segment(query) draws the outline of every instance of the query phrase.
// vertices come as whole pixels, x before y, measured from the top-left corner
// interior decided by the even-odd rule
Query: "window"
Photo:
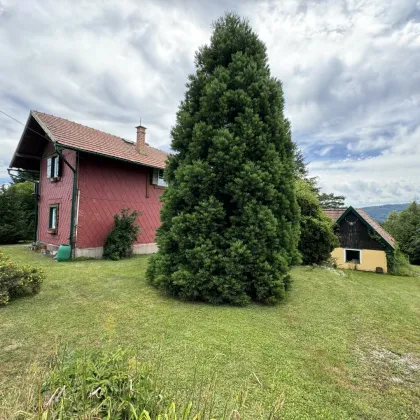
[[[58,155],[51,157],[47,159],[47,178],[57,178],[61,176],[61,173],[60,160]]]
[[[56,205],[52,205],[54,206],[50,206],[49,211],[49,229],[52,230],[57,230],[58,216],[58,206]]]
[[[161,186],[167,187],[168,184],[167,183],[164,179],[164,173],[162,169],[161,168],[158,172],[158,185]]]
[[[163,169],[154,169],[153,172],[152,184],[164,187],[167,187],[168,185],[166,181],[164,179],[164,173]]]
[[[361,264],[361,250],[350,249],[346,249],[344,250],[345,254],[345,262],[350,262],[354,263]]]

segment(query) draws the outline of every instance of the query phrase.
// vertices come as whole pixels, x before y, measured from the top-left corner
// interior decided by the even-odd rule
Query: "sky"
[[[242,1],[227,0],[179,1],[96,1],[0,0],[0,109],[25,123],[31,109],[52,114],[129,139],[135,140],[135,128],[140,122],[147,127],[147,141],[155,147],[170,150],[170,130],[175,122],[175,114],[184,94],[188,75],[194,72],[194,52],[209,41],[212,22],[226,11],[236,12],[247,19],[266,45],[272,75],[282,81],[286,104],[285,113],[291,123],[293,139],[302,150],[308,162],[311,176],[318,176],[322,190],[346,196],[346,205],[357,206],[407,202],[420,198],[420,0]],[[7,177],[7,169],[23,129],[19,124],[0,114],[0,180]]]

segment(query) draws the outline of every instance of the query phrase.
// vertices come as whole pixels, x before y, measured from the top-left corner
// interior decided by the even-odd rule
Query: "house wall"
[[[386,274],[387,270],[387,260],[385,251],[381,250],[361,249],[361,264],[357,264],[357,270],[366,271],[376,271],[376,267],[381,267]],[[336,248],[332,251],[331,255],[335,260],[339,268],[346,269],[354,269],[354,263],[345,263],[345,248]]]
[[[155,232],[160,225],[160,213],[161,203],[158,198],[162,192],[162,188],[150,184],[150,168],[89,154],[79,153],[78,179],[80,195],[79,199],[77,225],[76,256],[88,256],[98,258],[102,256],[102,249],[107,235],[114,225],[113,217],[124,208],[140,211],[137,221],[141,229],[134,248],[134,253],[150,253],[156,251]]]
[[[48,249],[54,249],[61,244],[69,244],[70,228],[71,203],[72,197],[73,173],[65,163],[61,161],[61,175],[60,180],[55,182],[51,181],[47,178],[47,158],[55,154],[54,148],[51,141],[44,150],[40,165],[40,199],[38,203],[39,206],[37,236],[38,240],[48,245]],[[57,234],[48,233],[49,217],[49,207],[54,204],[58,204],[58,209]],[[76,152],[65,150],[62,154],[74,168],[76,164]]]

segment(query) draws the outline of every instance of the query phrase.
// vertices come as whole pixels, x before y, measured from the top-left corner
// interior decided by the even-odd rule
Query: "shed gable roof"
[[[323,209],[324,213],[330,217],[334,222],[339,223],[346,217],[346,215],[352,211],[368,226],[376,232],[391,248],[395,249],[395,241],[393,237],[387,232],[373,219],[362,209],[355,209],[351,206],[347,208],[331,209]]]
[[[136,145],[121,138],[65,119],[48,114],[35,111],[31,111],[27,125],[31,118],[35,119],[51,140],[59,145],[63,146],[70,149],[83,151],[147,166],[165,169],[168,153],[150,146],[146,144],[144,151],[140,152],[136,149]],[[19,152],[20,143],[14,155]],[[12,167],[15,159],[15,156],[12,160]]]

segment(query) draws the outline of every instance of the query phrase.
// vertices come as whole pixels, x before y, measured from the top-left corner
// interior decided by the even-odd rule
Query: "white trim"
[[[361,249],[343,248],[343,259],[344,263],[351,263],[351,261],[347,261],[346,256],[346,251],[358,251],[360,254],[360,263],[358,264],[362,264],[362,249]]]

